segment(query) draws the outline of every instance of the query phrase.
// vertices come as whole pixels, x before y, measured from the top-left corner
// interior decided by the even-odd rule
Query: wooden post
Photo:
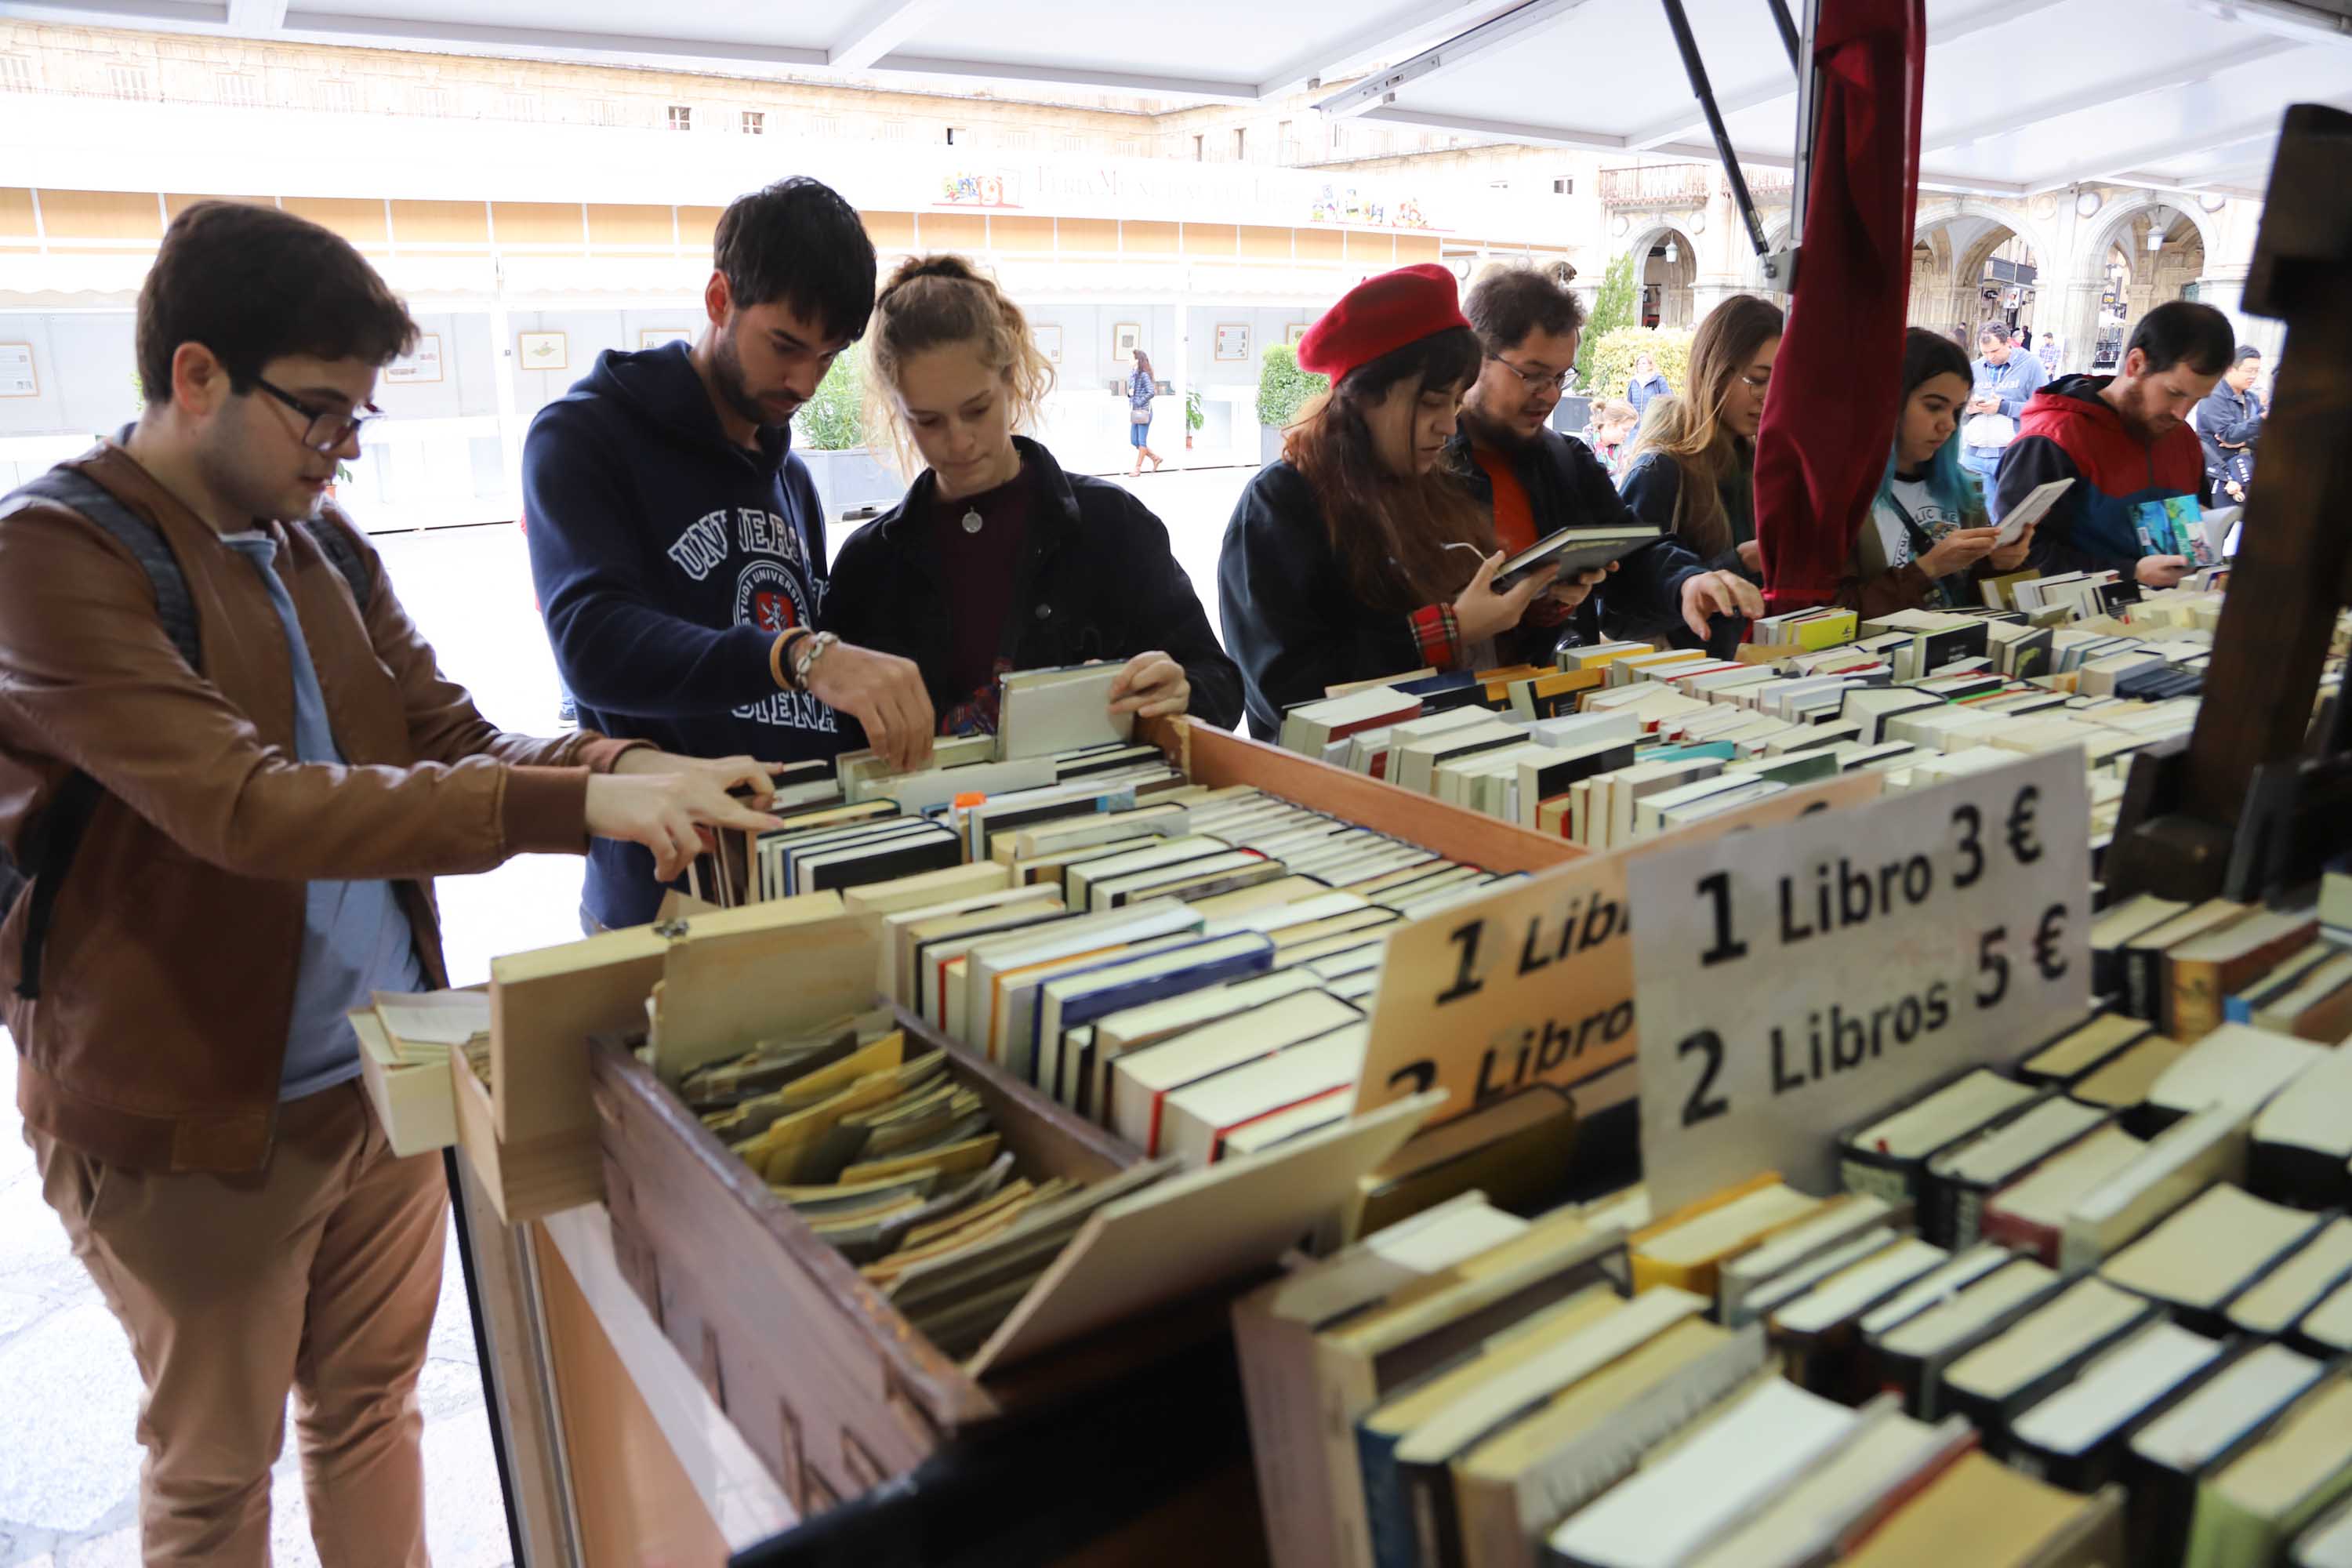
[[[2261,482],[2252,488],[2195,728],[2185,748],[2137,758],[2105,873],[2113,896],[2154,890],[2176,898],[2208,898],[2221,893],[2257,770],[2290,762],[2305,751],[2320,673],[2336,618],[2352,583],[2352,535],[2344,521],[2352,506],[2352,185],[2342,174],[2352,162],[2352,113],[2307,103],[2288,110],[2269,186],[2263,226],[2243,297],[2247,310],[2284,319],[2289,328],[2263,433]]]

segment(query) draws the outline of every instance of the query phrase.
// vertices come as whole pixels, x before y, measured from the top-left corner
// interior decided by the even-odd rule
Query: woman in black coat
[[[1121,487],[1063,470],[1044,447],[1013,432],[1033,420],[1053,377],[1017,305],[961,257],[937,256],[904,262],[877,300],[869,342],[873,413],[899,432],[926,465],[898,508],[848,537],[833,568],[824,624],[845,640],[908,657],[920,668],[943,734],[993,731],[1000,673],[1100,659],[1123,662],[1111,710],[1149,717],[1185,712],[1228,728],[1242,715],[1240,674],[1221,647],[1169,542],[1165,525]]]
[[[1263,468],[1240,497],[1222,546],[1218,582],[1224,631],[1244,672],[1251,732],[1272,739],[1286,706],[1323,696],[1329,686],[1419,670],[1473,668],[1549,653],[1560,616],[1544,599],[1555,573],[1542,568],[1499,594],[1492,582],[1502,561],[1489,516],[1444,463],[1464,392],[1478,375],[1484,351],[1459,309],[1452,274],[1428,264],[1381,274],[1349,292],[1301,340],[1300,363],[1333,376],[1333,389],[1286,432],[1284,458]]]

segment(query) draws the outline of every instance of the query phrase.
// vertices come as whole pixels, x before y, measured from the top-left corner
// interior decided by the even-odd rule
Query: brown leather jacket
[[[16,994],[28,893],[0,925],[0,1010],[19,1053],[18,1104],[26,1123],[105,1163],[157,1171],[249,1171],[267,1163],[311,879],[393,879],[432,983],[446,984],[430,877],[484,871],[521,852],[583,853],[586,782],[629,746],[587,733],[552,742],[501,733],[446,679],[354,527],[374,587],[362,616],[341,574],[302,531],[266,525],[279,542],[278,571],[297,608],[346,767],[295,762],[292,669],[281,624],[257,573],[118,446],[106,442],[75,464],[162,531],[183,569],[196,614],[204,673],[191,671],[164,632],[146,572],[113,537],[68,510],[36,504],[0,520],[0,834],[22,861],[26,829],[77,767],[105,788],[53,908],[37,1001]]]

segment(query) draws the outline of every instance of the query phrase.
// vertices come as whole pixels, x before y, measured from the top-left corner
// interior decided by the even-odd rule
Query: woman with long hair
[[[1149,443],[1150,427],[1152,421],[1152,403],[1157,395],[1157,384],[1148,354],[1139,346],[1132,351],[1132,367],[1128,384],[1130,440],[1136,453],[1130,478],[1140,476],[1144,460],[1149,458],[1156,473],[1162,465],[1162,459],[1150,449]]]
[[[1555,573],[1544,568],[1500,593],[1492,584],[1502,560],[1488,513],[1442,464],[1464,393],[1481,371],[1482,344],[1460,311],[1453,275],[1432,264],[1381,274],[1358,286],[1315,323],[1299,344],[1301,366],[1331,376],[1331,391],[1311,403],[1285,434],[1284,457],[1261,470],[1238,500],[1221,550],[1219,586],[1223,633],[1243,669],[1251,731],[1274,736],[1286,705],[1322,696],[1328,686],[1427,668],[1476,668],[1547,649],[1567,611],[1546,594]]]
[[[1241,676],[1220,646],[1158,519],[1121,486],[1064,470],[1042,445],[1017,432],[1034,427],[1054,377],[1018,305],[964,258],[939,254],[902,262],[878,297],[866,339],[869,430],[887,432],[904,469],[918,472],[901,504],[848,537],[833,569],[824,622],[845,640],[901,655],[919,667],[943,734],[993,731],[999,676],[1005,671],[1108,659],[1123,661],[1110,710],[1146,717],[1187,712],[1228,728],[1242,715]]]
[[[1840,584],[1836,602],[1859,609],[1865,617],[1914,608],[1975,603],[1972,579],[2021,568],[2033,540],[2032,524],[2010,546],[1997,547],[1998,530],[1986,524],[1985,502],[1977,479],[1959,462],[1958,418],[1971,394],[1972,368],[1965,352],[1943,334],[1913,327],[1906,332],[1902,364],[1902,402],[1888,466],[1869,517],[1856,536],[1850,574]]]
[[[1780,309],[1756,296],[1736,294],[1717,305],[1700,324],[1693,340],[1685,392],[1652,403],[1630,448],[1621,493],[1630,508],[1645,521],[1669,529],[1711,569],[1738,571],[1752,581],[1761,582],[1760,552],[1755,539],[1753,476],[1755,442],[1784,321]]]

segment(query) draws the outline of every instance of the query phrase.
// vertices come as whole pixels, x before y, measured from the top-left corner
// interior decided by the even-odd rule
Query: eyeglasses
[[[1514,364],[1498,354],[1489,353],[1486,358],[1504,364],[1516,374],[1529,390],[1540,390],[1548,386],[1555,390],[1565,390],[1574,374],[1572,368],[1557,373],[1528,370]]]
[[[1759,376],[1743,373],[1738,376],[1738,380],[1750,390],[1760,393],[1765,392],[1769,387],[1771,374],[1768,372]]]
[[[320,453],[331,453],[341,447],[383,414],[372,404],[347,415],[330,408],[319,408],[256,374],[250,377],[256,385],[308,421],[299,439],[303,446]]]

